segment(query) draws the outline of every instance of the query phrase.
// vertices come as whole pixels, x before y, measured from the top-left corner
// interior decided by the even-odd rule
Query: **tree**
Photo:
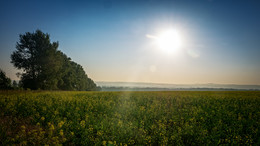
[[[12,83],[12,87],[15,89],[19,88],[18,87],[18,83],[14,80]]]
[[[21,83],[24,88],[37,89],[53,90],[57,89],[64,90],[91,90],[87,87],[96,87],[96,84],[92,80],[88,80],[88,78],[83,69],[80,65],[74,62],[62,52],[58,50],[58,42],[51,42],[49,34],[45,34],[39,30],[35,30],[37,32],[33,33],[28,32],[23,35],[20,35],[20,39],[16,46],[16,50],[11,54],[11,63],[13,63],[16,68],[24,70],[21,76]],[[87,84],[91,84],[91,86],[87,86]]]
[[[82,91],[87,90],[96,90],[97,88],[95,83],[90,79],[89,79],[81,65],[80,65],[75,62],[71,61],[71,59],[61,52],[59,52],[59,53],[61,57],[59,58],[63,58],[63,65],[61,70],[62,74],[58,84],[59,89],[66,90],[78,90]]]
[[[58,42],[54,42],[52,43],[50,42],[50,38],[48,34],[45,34],[39,30],[35,30],[37,31],[34,33],[30,33],[28,32],[24,35],[20,35],[20,41],[16,43],[16,48],[17,50],[12,53],[11,58],[11,63],[13,63],[16,68],[21,69],[24,71],[21,80],[24,87],[25,88],[37,89],[40,88],[46,88],[46,86],[50,89],[54,88],[55,90],[56,85],[54,81],[54,84],[52,79],[47,79],[53,77],[52,75],[57,71],[59,66],[56,60],[54,55],[57,50],[58,46]],[[47,76],[46,74],[48,74],[48,78]]]
[[[0,90],[7,89],[11,89],[11,79],[6,76],[5,72],[0,69]]]

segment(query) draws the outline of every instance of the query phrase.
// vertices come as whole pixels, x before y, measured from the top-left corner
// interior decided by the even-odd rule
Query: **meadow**
[[[12,144],[25,145],[41,145],[45,144],[50,145],[60,144],[67,145],[204,145],[219,145],[223,144],[234,145],[260,145],[260,91],[194,91],[140,92],[90,92],[64,91],[60,92],[40,91],[0,91],[0,145],[8,145]]]

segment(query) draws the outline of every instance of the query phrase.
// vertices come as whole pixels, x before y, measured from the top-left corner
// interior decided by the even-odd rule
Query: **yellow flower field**
[[[19,144],[22,145],[53,145],[57,144],[70,145],[200,145],[204,144],[209,145],[227,144],[256,145],[260,145],[260,107],[260,91],[183,91],[161,92],[78,92],[74,91],[69,92],[25,91],[0,91],[0,137],[1,145]]]

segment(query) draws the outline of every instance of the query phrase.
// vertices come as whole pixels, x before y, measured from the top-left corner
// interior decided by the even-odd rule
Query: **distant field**
[[[155,92],[66,92],[0,91],[0,145],[18,144],[39,145],[45,144],[84,145],[180,145],[200,145],[204,144],[209,145],[225,144],[260,145],[260,91],[189,91]]]

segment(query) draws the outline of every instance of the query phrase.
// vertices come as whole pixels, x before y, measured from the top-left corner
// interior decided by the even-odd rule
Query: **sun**
[[[171,29],[167,30],[166,30],[162,32],[155,38],[156,40],[156,44],[158,45],[159,49],[167,53],[171,53],[181,48],[182,44],[182,41],[180,36],[177,30]]]
[[[158,51],[163,53],[170,54],[176,54],[183,46],[183,41],[181,36],[178,30],[176,29],[171,28],[169,29],[165,29],[160,31],[157,35],[153,35],[147,34],[146,37],[154,40],[153,43],[156,47]]]

